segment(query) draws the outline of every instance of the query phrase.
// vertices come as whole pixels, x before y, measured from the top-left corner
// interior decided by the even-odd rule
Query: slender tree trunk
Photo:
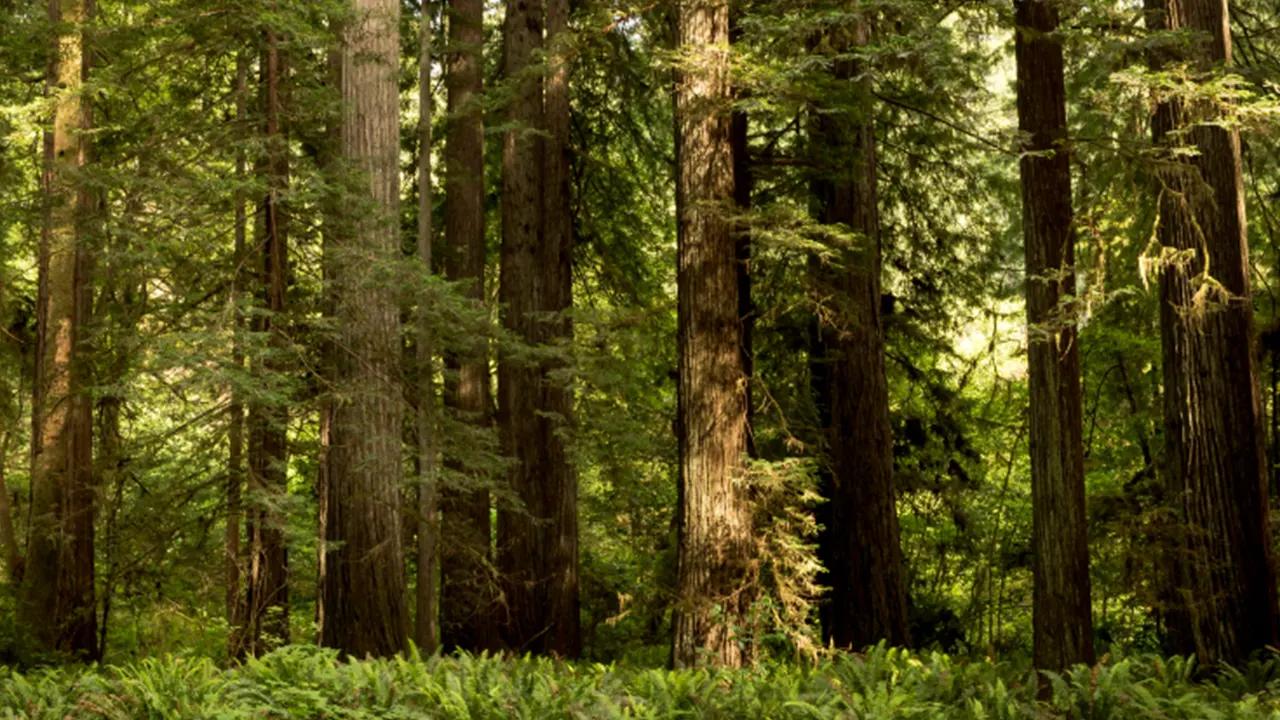
[[[750,655],[744,634],[756,567],[750,508],[746,495],[747,407],[741,356],[736,249],[727,213],[733,204],[727,0],[684,0],[678,7],[678,47],[684,58],[676,89],[678,192],[678,344],[680,472],[681,492],[677,592],[673,660],[678,667],[706,664],[740,666]]]
[[[1081,380],[1077,336],[1071,304],[1075,291],[1073,214],[1066,116],[1063,49],[1058,36],[1058,8],[1054,0],[1015,0],[1018,116],[1024,139],[1021,173],[1027,285],[1030,446],[1032,475],[1034,579],[1033,594],[1034,663],[1038,669],[1060,671],[1074,664],[1094,662],[1083,460]]]
[[[570,461],[564,433],[573,426],[573,399],[571,389],[551,374],[560,364],[553,362],[543,364],[538,397],[538,427],[542,433],[547,454],[543,485],[546,524],[542,530],[545,550],[543,572],[546,634],[536,649],[564,657],[577,657],[581,652],[577,475]],[[547,74],[544,93],[545,145],[543,187],[543,212],[544,236],[540,262],[545,292],[539,306],[545,314],[544,325],[550,343],[572,343],[573,325],[566,313],[573,308],[572,275],[574,236],[571,191],[571,140],[569,0],[546,0]]]
[[[225,595],[226,617],[230,630],[228,638],[228,655],[233,659],[244,655],[244,618],[241,574],[244,563],[241,535],[243,517],[244,459],[244,406],[241,391],[233,384],[228,410],[228,463],[226,481],[226,521],[224,537]],[[229,299],[234,315],[232,361],[233,372],[243,372],[245,361],[242,339],[244,320],[240,307],[247,247],[247,213],[244,199],[238,191],[234,201],[234,246]],[[236,121],[241,128],[246,124],[248,113],[248,58],[242,53],[237,56],[235,85]],[[243,181],[246,175],[246,159],[244,149],[236,151],[236,180]]]
[[[93,0],[50,0],[49,19],[57,28],[48,77],[49,94],[55,96],[53,131],[46,136],[45,190],[48,214],[40,242],[37,358],[33,410],[32,519],[20,608],[23,626],[29,628],[37,650],[69,653],[89,660],[98,656],[94,583],[94,492],[92,472],[92,404],[87,392],[89,366],[84,330],[91,317],[90,255],[85,230],[95,204],[92,192],[77,183],[78,172],[89,162],[91,113],[80,89],[89,72],[80,24],[91,20]]]
[[[483,74],[483,0],[449,0],[449,44],[446,62],[449,125],[445,153],[445,272],[449,280],[467,282],[466,292],[478,308],[483,307],[485,255],[482,78]],[[441,634],[443,647],[471,650],[494,649],[499,642],[495,630],[495,600],[490,567],[490,494],[484,489],[450,489],[442,492],[441,603]],[[481,342],[446,358],[455,378],[446,383],[445,403],[462,421],[485,427],[490,423],[490,373],[486,346]],[[466,471],[457,458],[445,458],[454,470]]]
[[[8,581],[15,587],[19,586],[22,580],[24,564],[13,521],[13,507],[7,480],[7,461],[12,433],[6,431],[0,434],[0,552],[4,557]]]
[[[1271,550],[1263,432],[1253,341],[1253,321],[1239,131],[1206,122],[1215,112],[1210,105],[1176,99],[1159,104],[1152,125],[1157,146],[1193,145],[1195,156],[1167,154],[1158,172],[1161,246],[1190,254],[1190,261],[1165,263],[1160,276],[1168,497],[1181,526],[1171,558],[1174,608],[1170,630],[1177,652],[1195,652],[1203,664],[1243,661],[1251,652],[1277,643],[1276,579]],[[1226,0],[1166,0],[1152,18],[1163,28],[1199,32],[1186,58],[1203,70],[1232,62]]]
[[[416,354],[418,387],[416,425],[418,464],[417,502],[418,526],[416,541],[417,577],[414,640],[420,651],[432,653],[439,647],[438,562],[439,531],[436,396],[434,343],[428,314],[420,307],[417,331]],[[432,271],[433,198],[431,173],[432,125],[434,110],[432,87],[433,3],[424,1],[420,18],[419,97],[420,116],[418,130],[419,159],[418,172],[419,196],[417,250],[422,272],[429,275]]]
[[[500,288],[504,325],[529,345],[549,344],[566,338],[571,330],[563,314],[569,307],[572,230],[568,192],[568,71],[564,55],[568,15],[564,2],[548,3],[545,17],[559,47],[553,47],[546,80],[533,72],[543,50],[544,7],[540,0],[508,0],[504,41],[506,75],[517,87],[507,116],[512,127],[504,137],[503,174],[503,237]],[[576,478],[568,462],[562,430],[572,410],[568,391],[550,375],[555,365],[547,360],[531,361],[507,352],[499,363],[499,417],[504,452],[515,460],[508,478],[523,507],[501,509],[498,519],[498,560],[508,611],[504,642],[514,650],[572,656],[580,651],[577,584]]]
[[[338,340],[333,359],[335,390],[329,459],[326,578],[323,589],[326,616],[321,641],[353,656],[392,655],[404,649],[409,634],[401,542],[402,424],[400,365],[400,326],[396,288],[386,286],[382,271],[399,257],[399,132],[398,109],[399,3],[395,0],[354,0],[355,16],[345,31],[341,64],[343,112],[341,149],[346,168],[359,173],[351,200],[364,206],[341,224],[333,240],[333,293]]]
[[[818,303],[825,308],[816,322],[818,346],[814,376],[818,404],[823,423],[827,460],[827,529],[820,535],[820,550],[831,589],[825,614],[824,635],[838,647],[858,649],[883,640],[893,645],[909,645],[904,574],[896,505],[888,395],[884,363],[884,334],[880,312],[881,251],[877,196],[875,135],[870,115],[871,93],[865,81],[856,81],[852,99],[860,109],[824,108],[814,120],[815,200],[821,222],[853,234],[854,242],[835,239],[836,264],[815,267]],[[833,65],[835,87],[843,87],[859,75],[854,61],[840,59]],[[865,23],[858,23],[848,41],[830,37],[827,42],[865,44],[869,37]]]
[[[248,419],[248,458],[250,502],[248,529],[250,554],[246,593],[246,650],[258,655],[289,641],[287,552],[284,537],[285,521],[281,508],[287,485],[287,408],[277,400],[258,400],[250,403]],[[276,31],[266,30],[261,68],[265,155],[260,172],[265,176],[267,191],[261,205],[261,233],[256,262],[260,312],[255,315],[253,326],[255,333],[269,337],[264,356],[251,361],[263,387],[277,386],[286,369],[280,362],[288,342],[285,336],[287,275],[287,215],[281,199],[288,186],[288,141],[282,124],[283,86],[287,72]]]

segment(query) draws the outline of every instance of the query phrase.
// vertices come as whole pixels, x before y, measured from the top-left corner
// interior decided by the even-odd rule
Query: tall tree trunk
[[[96,202],[91,192],[77,181],[80,170],[89,162],[91,111],[80,90],[89,73],[81,26],[92,18],[93,0],[50,0],[49,19],[59,31],[54,40],[48,78],[48,93],[55,97],[53,131],[46,136],[44,189],[48,208],[40,245],[37,355],[33,410],[32,519],[20,608],[24,627],[29,628],[38,650],[70,653],[91,660],[98,655],[94,582],[94,492],[92,472],[92,405],[87,393],[89,365],[84,330],[91,318],[90,254],[85,231]]]
[[[415,590],[415,617],[414,640],[420,651],[432,653],[439,647],[438,562],[439,528],[436,399],[434,344],[429,317],[424,308],[419,308],[416,345],[417,393],[416,435],[418,460],[417,499],[418,526],[416,541],[417,584]],[[431,172],[432,128],[434,109],[431,66],[433,53],[433,3],[424,0],[420,17],[419,106],[418,144],[419,148],[418,182],[419,190],[417,250],[422,272],[428,275],[432,272],[433,197]]]
[[[243,519],[244,459],[244,438],[245,422],[243,397],[234,383],[228,408],[228,462],[225,491],[226,511],[224,542],[225,594],[226,617],[230,630],[228,638],[228,656],[239,659],[244,653],[244,618],[241,574],[244,564],[241,533]],[[247,211],[244,197],[237,191],[234,201],[233,235],[234,241],[229,299],[234,315],[233,329],[232,370],[237,374],[243,371],[245,362],[242,333],[244,328],[244,318],[241,309],[247,242]],[[235,87],[236,119],[238,125],[244,127],[248,116],[248,58],[242,53],[237,55]],[[241,149],[237,151],[235,172],[238,181],[244,182],[247,168],[245,151]]]
[[[573,425],[573,398],[570,389],[551,375],[559,363],[546,363],[541,370],[537,418],[547,454],[542,480],[545,518],[544,534],[543,601],[547,607],[543,624],[550,629],[535,649],[565,657],[577,657],[581,651],[577,475],[569,459],[563,432]],[[544,292],[540,303],[548,340],[553,343],[572,342],[573,325],[566,313],[573,308],[572,263],[574,237],[571,190],[571,137],[569,0],[546,0],[547,73],[544,92],[545,145],[543,187],[543,212],[544,234],[540,261]]]
[[[287,408],[276,399],[260,399],[250,403],[248,418],[248,455],[250,510],[246,525],[249,536],[250,553],[246,593],[246,651],[258,655],[289,641],[287,550],[285,544],[282,499],[287,491]],[[265,177],[267,192],[261,204],[261,234],[256,260],[259,311],[253,319],[254,333],[269,336],[264,356],[251,361],[263,387],[276,385],[285,370],[280,361],[287,345],[284,326],[287,279],[287,215],[281,199],[288,186],[288,141],[282,125],[283,84],[287,73],[278,35],[273,29],[266,29],[261,67],[265,156],[260,171]]]
[[[750,656],[741,630],[745,627],[756,565],[749,504],[745,486],[747,447],[747,405],[741,356],[736,249],[727,213],[733,204],[727,0],[683,0],[678,7],[677,41],[683,60],[676,90],[678,193],[678,413],[681,489],[676,608],[673,661],[679,667],[705,664],[739,666]]]
[[[1188,143],[1198,151],[1194,156],[1168,154],[1158,171],[1161,245],[1190,255],[1189,262],[1168,262],[1161,268],[1160,283],[1168,496],[1181,525],[1171,559],[1175,607],[1170,628],[1177,652],[1195,652],[1203,663],[1236,662],[1277,641],[1277,595],[1269,526],[1263,431],[1253,343],[1253,321],[1239,131],[1206,122],[1215,116],[1212,104],[1173,99],[1159,104],[1152,122],[1156,144],[1166,148]],[[1166,0],[1153,19],[1162,28],[1198,32],[1197,40],[1186,47],[1193,66],[1206,70],[1232,61],[1226,0]]]
[[[482,77],[483,67],[483,0],[449,0],[449,44],[445,70],[449,124],[445,154],[445,271],[448,279],[467,283],[466,292],[478,308],[483,307],[485,255]],[[450,489],[442,493],[441,604],[441,634],[443,647],[471,650],[495,649],[498,641],[495,629],[495,599],[490,569],[490,494],[484,489]],[[485,427],[490,423],[490,377],[487,349],[482,342],[446,358],[455,377],[446,384],[445,402],[462,421]],[[445,458],[455,470],[465,470],[457,458]]]
[[[1083,460],[1081,380],[1077,336],[1071,304],[1075,291],[1073,214],[1066,116],[1063,48],[1056,34],[1060,17],[1054,0],[1015,0],[1018,117],[1024,139],[1021,171],[1027,286],[1030,445],[1032,477],[1034,578],[1033,595],[1034,663],[1038,669],[1060,671],[1074,664],[1094,662]]]
[[[398,113],[399,3],[395,0],[354,0],[355,15],[345,29],[341,63],[342,124],[341,154],[347,168],[362,175],[353,183],[353,196],[364,207],[341,224],[333,240],[333,294],[338,340],[333,359],[335,389],[329,462],[323,643],[354,656],[391,655],[403,650],[409,634],[401,537],[402,421],[400,367],[400,327],[397,292],[383,280],[384,269],[399,257],[399,126]]]
[[[837,259],[834,266],[815,266],[818,302],[826,307],[816,322],[815,390],[823,423],[826,458],[826,528],[818,541],[831,589],[825,610],[824,635],[838,647],[858,649],[883,640],[895,645],[909,645],[904,574],[895,495],[883,325],[880,313],[881,252],[876,179],[876,151],[870,90],[865,81],[855,81],[851,100],[859,108],[822,108],[813,121],[816,207],[821,221],[855,237],[852,244],[842,238],[833,241]],[[854,61],[840,58],[833,65],[835,87],[843,87],[859,75]],[[866,21],[859,21],[847,39],[830,37],[823,41],[841,46],[868,42]]]
[[[572,224],[568,196],[568,71],[564,55],[568,8],[560,1],[546,7],[559,48],[554,48],[546,81],[533,72],[543,49],[543,4],[538,0],[508,0],[504,41],[506,76],[518,84],[507,118],[512,127],[504,137],[503,172],[503,235],[500,289],[504,325],[531,346],[566,338],[570,330],[562,314],[569,306],[569,279]],[[504,452],[514,460],[508,479],[523,508],[502,508],[498,520],[498,563],[509,613],[505,629],[505,644],[518,651],[576,656],[580,646],[577,591],[576,479],[568,462],[562,430],[571,410],[567,389],[551,377],[553,362],[521,359],[516,352],[503,355],[499,365],[499,418]]]

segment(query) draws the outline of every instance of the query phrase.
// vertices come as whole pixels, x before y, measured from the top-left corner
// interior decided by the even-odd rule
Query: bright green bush
[[[140,720],[286,718],[385,719],[452,718],[549,720],[553,718],[958,718],[966,720],[1001,720],[1050,718],[1109,719],[1280,718],[1280,674],[1275,660],[1219,673],[1202,682],[1192,661],[1135,656],[1050,677],[1051,698],[1037,701],[1035,677],[1028,671],[1001,664],[879,648],[862,655],[841,656],[811,667],[779,663],[740,671],[672,671],[526,658],[513,660],[486,656],[420,657],[341,663],[333,651],[296,645],[227,670],[204,658],[176,657],[149,659],[126,666],[37,670],[26,674],[0,668],[0,718]]]

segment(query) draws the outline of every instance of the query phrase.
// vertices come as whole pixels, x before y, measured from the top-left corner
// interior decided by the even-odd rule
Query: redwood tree
[[[339,151],[347,169],[360,175],[353,184],[347,217],[340,223],[329,247],[337,337],[332,358],[334,390],[327,475],[326,564],[323,588],[324,618],[321,642],[355,656],[395,654],[403,649],[409,636],[401,527],[401,492],[402,392],[400,376],[400,319],[396,290],[383,279],[385,268],[399,257],[399,124],[398,113],[399,3],[395,0],[354,0],[355,15],[344,29],[341,62],[342,119]]]
[[[1212,121],[1217,110],[1208,101],[1171,98],[1159,104],[1153,120],[1154,139],[1162,152],[1158,174],[1159,244],[1189,256],[1188,262],[1166,262],[1161,269],[1160,282],[1168,499],[1179,526],[1170,558],[1174,608],[1169,614],[1173,650],[1196,653],[1202,663],[1235,662],[1277,641],[1277,595],[1269,526],[1264,440],[1254,353],[1251,349],[1254,329],[1239,132]],[[1160,60],[1187,60],[1194,70],[1205,71],[1232,63],[1227,0],[1148,0],[1152,23],[1159,28],[1194,32],[1194,40],[1173,52],[1186,54]],[[1174,147],[1194,147],[1195,154],[1175,152]]]
[[[566,337],[570,329],[562,313],[569,308],[571,231],[568,160],[569,108],[567,68],[563,52],[569,10],[564,0],[550,0],[544,10],[541,0],[508,0],[504,38],[505,74],[516,90],[509,109],[503,149],[503,233],[500,284],[503,324],[527,344],[547,344]],[[508,614],[504,641],[513,650],[573,656],[580,650],[577,585],[576,478],[569,464],[562,429],[571,411],[568,391],[552,376],[553,362],[506,353],[499,360],[499,420],[504,452],[513,459],[508,479],[523,507],[501,509],[498,520],[498,560]],[[535,64],[549,43],[552,50],[545,86]],[[542,31],[545,19],[550,43],[543,42]]]
[[[448,6],[449,43],[446,52],[446,85],[449,122],[445,152],[445,272],[448,279],[464,283],[465,294],[479,307],[484,301],[485,240],[484,227],[484,143],[482,93],[483,63],[483,0],[450,0]],[[444,647],[472,650],[491,649],[497,645],[493,586],[490,569],[490,501],[488,491],[480,487],[443,489],[441,500],[442,522],[441,573],[441,639]],[[480,341],[447,357],[446,405],[461,420],[481,427],[490,424],[490,372],[486,345]],[[466,470],[458,457],[444,458],[454,471]]]
[[[277,398],[259,398],[250,403],[248,417],[249,511],[246,516],[249,555],[246,582],[243,650],[256,655],[289,641],[288,566],[281,498],[287,491],[287,410]],[[260,70],[261,76],[262,137],[265,152],[257,170],[267,188],[260,204],[257,251],[253,257],[257,283],[256,306],[252,324],[254,332],[268,336],[266,351],[250,363],[261,384],[269,387],[285,369],[280,361],[288,348],[284,325],[288,274],[287,215],[282,196],[287,189],[289,168],[287,139],[282,121],[286,69],[277,32],[269,28],[264,31]]]
[[[92,402],[87,390],[90,383],[85,331],[91,316],[92,285],[88,222],[96,208],[96,198],[79,178],[90,158],[91,110],[81,88],[90,71],[82,27],[93,17],[94,0],[51,0],[47,10],[55,29],[46,89],[54,101],[53,130],[46,134],[43,188],[46,198],[46,214],[39,246],[39,284],[35,378],[33,397],[31,519],[27,563],[21,589],[20,614],[39,651],[67,653],[93,660],[99,653],[94,584],[94,481],[92,469]]]
[[[430,322],[426,312],[420,307],[415,348],[415,361],[417,366],[416,413],[417,469],[416,508],[418,517],[415,553],[416,570],[414,642],[422,652],[433,652],[439,647],[439,597],[437,581],[439,566],[438,548],[440,543],[437,443],[438,434],[435,354]],[[418,209],[417,253],[422,272],[429,275],[432,271],[433,241],[433,186],[431,176],[432,128],[434,109],[431,65],[433,56],[433,3],[424,0],[420,17],[419,40]]]
[[[678,5],[677,46],[681,56],[676,88],[678,253],[678,422],[680,469],[679,540],[673,659],[675,666],[708,664],[738,666],[750,656],[742,632],[746,623],[755,562],[750,510],[745,484],[747,449],[747,405],[738,308],[738,265],[729,212],[735,198],[730,135],[732,95],[729,80],[729,9],[727,0],[684,0]]]
[[[1052,0],[1015,0],[1018,117],[1023,139],[1021,174],[1027,283],[1029,410],[1033,512],[1033,625],[1034,661],[1037,668],[1058,671],[1077,663],[1094,662],[1083,460],[1081,379],[1077,335],[1070,303],[1074,295],[1074,231],[1065,99],[1063,48],[1056,34],[1059,20],[1057,3]]]
[[[816,351],[813,360],[815,393],[820,412],[826,459],[825,527],[818,541],[830,591],[824,610],[824,636],[838,647],[858,649],[883,640],[895,645],[909,645],[906,598],[893,473],[893,461],[883,327],[880,308],[881,239],[877,205],[876,150],[870,91],[852,58],[833,59],[831,96],[845,98],[845,106],[818,105],[813,122],[814,193],[819,220],[832,228],[833,264],[815,263],[815,279],[821,311],[816,322]],[[864,19],[851,28],[828,36],[818,44],[824,51],[846,56],[849,47],[867,43],[868,30]]]

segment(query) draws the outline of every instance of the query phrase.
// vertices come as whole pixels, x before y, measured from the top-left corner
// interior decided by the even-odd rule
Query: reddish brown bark
[[[400,374],[401,343],[398,293],[381,278],[383,268],[398,260],[399,156],[399,4],[397,0],[354,0],[354,16],[344,32],[341,62],[342,119],[340,152],[346,168],[358,174],[349,199],[361,207],[341,222],[330,247],[337,340],[333,359],[334,389],[328,469],[323,643],[354,656],[395,654],[404,649],[409,634],[401,523],[403,393]]]
[[[1173,608],[1169,614],[1171,642],[1176,652],[1195,652],[1203,663],[1236,662],[1277,641],[1277,595],[1269,526],[1264,441],[1253,339],[1253,306],[1251,297],[1239,134],[1236,130],[1208,123],[1216,110],[1206,104],[1174,99],[1159,104],[1153,122],[1155,141],[1162,149],[1186,143],[1198,150],[1194,156],[1166,154],[1158,171],[1161,246],[1191,255],[1189,261],[1164,263],[1160,275],[1168,498],[1180,526],[1170,558]],[[1152,5],[1155,26],[1197,33],[1184,58],[1201,71],[1232,64],[1227,2],[1223,0],[1166,0]]]
[[[91,317],[91,259],[85,231],[97,203],[90,191],[76,182],[80,171],[89,162],[91,147],[87,131],[92,125],[91,110],[80,90],[89,73],[81,25],[93,18],[93,0],[50,0],[49,20],[63,31],[56,35],[48,77],[48,92],[55,97],[53,131],[46,135],[44,189],[48,210],[40,244],[36,371],[33,408],[32,502],[27,564],[21,591],[20,614],[38,651],[70,654],[93,660],[98,654],[94,574],[94,481],[92,469],[92,404],[87,389],[90,380],[85,328]]]
[[[673,662],[680,667],[705,664],[739,666],[751,655],[745,630],[755,567],[750,508],[744,481],[747,452],[747,408],[738,307],[738,262],[728,214],[734,199],[730,130],[731,98],[728,68],[728,0],[684,0],[678,7],[677,38],[682,60],[676,91],[678,190],[678,423],[680,454],[680,523]]]
[[[881,257],[874,126],[869,118],[871,95],[865,82],[859,82],[852,99],[860,108],[820,107],[813,122],[815,175],[813,186],[819,219],[846,237],[833,237],[834,265],[815,267],[817,302],[823,309],[816,321],[816,346],[813,361],[815,393],[822,421],[826,459],[824,528],[818,541],[830,591],[823,611],[825,636],[838,647],[859,649],[883,640],[893,645],[909,645],[905,584],[896,507],[888,395],[884,361],[884,334],[880,312]],[[858,76],[854,61],[836,59],[833,71],[837,88]],[[860,24],[849,39],[829,38],[825,43],[867,43],[867,28]]]
[[[507,479],[524,507],[500,509],[498,520],[498,562],[507,610],[503,641],[514,650],[575,656],[580,647],[577,585],[576,478],[568,461],[562,430],[571,412],[569,392],[551,374],[555,364],[546,360],[531,361],[509,352],[499,362],[499,420],[504,452],[514,460]],[[529,345],[547,344],[566,337],[570,329],[562,314],[569,307],[571,223],[568,192],[568,73],[562,51],[552,55],[547,81],[532,72],[543,49],[543,4],[538,0],[509,0],[504,38],[506,74],[517,87],[507,118],[514,128],[505,134],[503,162],[503,235],[500,289],[504,325]],[[554,0],[545,9],[552,43],[564,43],[567,26],[567,4]]]
[[[1036,668],[1059,671],[1078,663],[1094,662],[1083,460],[1081,379],[1077,336],[1071,304],[1075,290],[1074,255],[1075,238],[1067,132],[1063,50],[1056,33],[1059,21],[1057,3],[1047,0],[1015,0],[1018,116],[1024,139],[1021,172],[1027,287],[1030,448],[1032,473],[1034,574],[1033,597],[1034,660]]]

